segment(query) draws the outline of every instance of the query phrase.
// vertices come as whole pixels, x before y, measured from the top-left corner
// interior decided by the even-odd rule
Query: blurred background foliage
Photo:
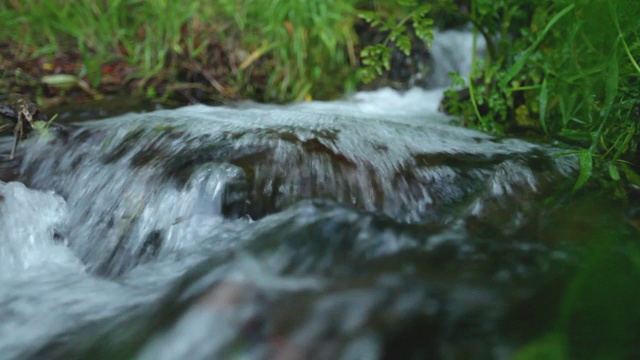
[[[115,61],[124,61],[131,69],[123,81],[135,80],[140,90],[153,86],[159,91],[163,82],[184,82],[192,80],[185,72],[214,77],[205,82],[223,96],[239,96],[278,102],[304,99],[309,97],[330,98],[355,89],[357,82],[355,71],[358,62],[354,24],[357,20],[356,0],[341,1],[331,0],[278,0],[262,1],[250,0],[190,1],[185,3],[166,0],[122,0],[108,1],[80,0],[71,2],[63,0],[2,0],[0,38],[5,42],[3,56],[20,58],[51,57],[60,52],[79,52],[82,67],[75,75],[88,77],[92,86],[96,88],[101,84],[102,65]]]
[[[591,175],[594,164],[608,167],[611,180],[618,180],[622,169],[630,181],[638,182],[629,165],[638,163],[638,151],[640,104],[637,81],[640,71],[636,61],[640,58],[639,16],[640,3],[629,0],[559,0],[525,1],[500,0],[492,2],[478,1],[472,13],[478,24],[484,24],[491,51],[485,60],[477,61],[470,85],[471,94],[453,90],[449,91],[445,107],[449,112],[462,118],[465,124],[502,135],[531,130],[541,132],[562,142],[579,146],[583,172],[577,186],[581,186]],[[457,78],[457,85],[468,85],[463,79]]]

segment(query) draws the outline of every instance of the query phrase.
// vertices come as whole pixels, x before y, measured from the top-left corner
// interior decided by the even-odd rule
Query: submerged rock
[[[512,355],[517,343],[513,339],[520,333],[503,327],[503,323],[522,320],[523,313],[509,314],[509,310],[526,300],[542,280],[567,270],[567,262],[549,255],[558,249],[494,242],[471,238],[460,228],[456,230],[429,229],[420,224],[400,225],[387,217],[351,210],[330,202],[306,202],[246,226],[239,232],[219,232],[211,235],[210,242],[230,237],[239,249],[213,253],[192,269],[155,305],[120,316],[78,326],[33,356],[46,353],[51,359],[88,356],[170,359],[187,357],[195,359],[226,358],[268,359],[289,356],[300,359],[358,358],[364,354],[370,359],[478,357],[504,359]],[[536,313],[537,320],[554,318],[552,313]],[[128,329],[126,338],[122,336],[122,329]]]
[[[407,115],[390,119],[353,112],[353,116],[323,114],[302,107],[237,109],[192,106],[182,109],[133,115],[87,123],[64,139],[34,144],[22,163],[22,177],[31,186],[56,190],[66,198],[72,209],[72,239],[99,235],[102,241],[89,247],[72,241],[71,245],[93,270],[105,274],[121,273],[137,263],[138,254],[147,254],[145,240],[153,236],[156,255],[183,245],[177,238],[167,238],[172,228],[195,216],[257,219],[281,211],[303,199],[318,198],[332,200],[359,209],[382,213],[404,223],[447,224],[461,217],[468,217],[508,235],[526,229],[528,217],[536,211],[533,201],[551,192],[575,170],[574,159],[565,157],[553,158],[553,149],[516,140],[501,140],[473,131],[448,125],[441,119],[428,121]]]

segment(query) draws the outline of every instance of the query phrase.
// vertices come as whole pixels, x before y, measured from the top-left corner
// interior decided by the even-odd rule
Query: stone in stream
[[[192,253],[176,251],[175,257],[144,264],[114,282],[60,267],[21,282],[0,283],[0,336],[0,352],[21,359],[82,359],[86,358],[189,359],[235,358],[252,359],[305,359],[368,358],[372,359],[425,358],[441,359],[456,358],[511,359],[522,346],[552,331],[558,307],[570,272],[581,264],[570,246],[541,243],[525,237],[501,241],[474,236],[461,224],[443,229],[422,224],[401,224],[386,216],[347,208],[332,201],[305,201],[255,222],[233,221],[217,227]],[[61,200],[57,196],[27,189],[12,183],[3,193],[23,200],[37,195],[37,202],[55,209]],[[628,269],[633,266],[620,247],[606,257],[605,268]],[[636,308],[638,271],[623,279],[630,310]],[[615,226],[609,217],[580,217],[586,232],[601,228],[602,222]],[[15,335],[14,327],[30,337],[28,343]],[[599,345],[583,344],[577,339],[578,349],[592,349]],[[224,250],[209,246],[215,243],[229,244]],[[638,312],[628,312],[633,322],[640,319]],[[31,205],[24,214],[33,215],[39,213]],[[631,235],[624,243],[636,243]],[[561,214],[548,214],[555,221]],[[591,210],[600,215],[600,205]],[[35,293],[27,290],[36,283]],[[580,311],[577,321],[585,321]],[[154,274],[152,283],[145,278]],[[584,241],[580,233],[575,240]]]
[[[249,218],[255,220],[283,210],[301,200],[315,198],[331,200],[359,209],[385,214],[399,222],[446,225],[461,219],[471,219],[470,228],[490,236],[507,236],[528,230],[538,208],[535,202],[556,190],[564,181],[569,187],[576,168],[575,159],[570,157],[554,158],[555,149],[518,140],[499,139],[474,131],[448,125],[445,118],[434,115],[428,118],[407,114],[393,116],[343,108],[333,103],[330,107],[320,104],[278,107],[251,104],[235,108],[195,106],[82,123],[77,130],[51,141],[32,144],[22,163],[21,178],[30,186],[55,190],[67,199],[71,209],[71,245],[92,270],[106,275],[123,273],[138,263],[141,254],[158,256],[189,244],[180,239],[186,234],[203,237],[209,228],[190,218]],[[90,246],[73,239],[97,237],[103,240]],[[153,239],[154,251],[146,251],[150,235]]]
[[[24,358],[36,359],[45,355],[49,359],[84,358],[88,356],[107,358],[169,359],[186,358],[196,359],[227,358],[270,359],[293,355],[295,359],[332,359],[365,354],[371,359],[424,358],[465,358],[470,357],[507,359],[518,345],[517,336],[529,328],[507,332],[502,322],[552,320],[555,314],[540,312],[537,304],[528,304],[527,312],[509,313],[510,309],[526,300],[546,276],[562,276],[567,269],[567,262],[549,255],[559,250],[544,246],[530,247],[465,237],[463,228],[453,231],[429,228],[419,224],[399,224],[384,216],[348,209],[331,202],[312,201],[303,203],[245,226],[238,232],[220,231],[212,235],[211,242],[230,237],[240,250],[229,249],[213,253],[186,273],[161,300],[126,313],[78,324],[46,343]],[[135,272],[119,282],[135,289]]]

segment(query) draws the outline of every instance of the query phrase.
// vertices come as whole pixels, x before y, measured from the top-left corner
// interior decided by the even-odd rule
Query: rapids
[[[0,353],[6,358],[52,358],[89,357],[96,353],[143,358],[361,358],[382,358],[395,351],[437,354],[463,348],[499,355],[509,351],[508,343],[494,327],[508,303],[519,297],[506,290],[534,283],[568,255],[561,250],[526,238],[538,210],[537,202],[576,172],[573,157],[553,157],[556,149],[512,139],[500,139],[451,125],[435,109],[440,92],[414,89],[404,94],[385,89],[339,101],[279,106],[242,103],[234,107],[192,106],[83,122],[53,131],[55,136],[31,138],[20,150],[19,182],[1,184],[1,231]],[[412,350],[399,345],[406,336],[417,337]],[[490,238],[524,238],[493,243]],[[477,336],[462,336],[465,331],[478,332]],[[10,142],[2,142],[3,154]]]
[[[577,169],[575,156],[556,156],[561,149],[514,139],[502,139],[452,125],[451,120],[437,111],[442,89],[398,91],[381,89],[330,102],[272,105],[245,102],[223,108],[197,105],[70,123],[50,130],[49,136],[33,136],[19,148],[17,160],[8,161],[11,138],[0,138],[0,294],[0,359],[360,359],[507,359],[554,320],[545,304],[556,301],[566,270],[576,263],[574,245],[549,239],[547,198],[572,187]]]

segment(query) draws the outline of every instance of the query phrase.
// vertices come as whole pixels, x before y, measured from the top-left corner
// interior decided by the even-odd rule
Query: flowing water
[[[557,282],[577,260],[574,244],[551,240],[547,199],[574,182],[578,166],[574,156],[554,156],[560,149],[513,139],[500,139],[456,126],[436,110],[443,91],[414,89],[404,93],[383,89],[331,102],[313,102],[284,106],[241,103],[226,107],[196,105],[71,124],[52,130],[50,136],[32,136],[19,150],[19,157],[11,163],[4,154],[0,173],[0,219],[0,359],[232,359],[507,359],[555,319],[546,304],[557,302]],[[0,153],[9,154],[11,138],[0,139]]]

